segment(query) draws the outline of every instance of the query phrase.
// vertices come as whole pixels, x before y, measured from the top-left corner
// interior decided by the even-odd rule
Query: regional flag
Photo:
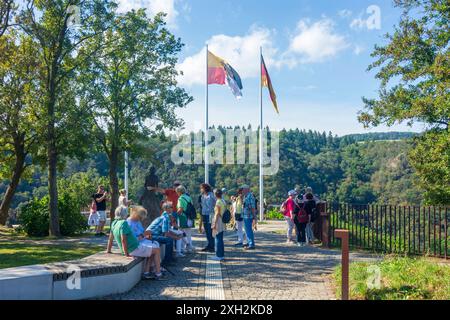
[[[234,96],[238,99],[242,97],[242,93],[241,91],[243,88],[241,79],[239,75],[233,67],[221,58],[215,55],[208,50],[208,85],[211,84],[228,85],[232,92]]]
[[[279,113],[278,107],[276,99],[276,95],[273,88],[270,77],[267,70],[264,60],[263,56],[261,54],[261,82],[263,87],[267,87],[270,95],[270,97],[276,112]]]

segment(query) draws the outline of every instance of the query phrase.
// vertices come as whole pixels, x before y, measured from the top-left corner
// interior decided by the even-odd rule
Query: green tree
[[[396,0],[394,4],[404,10],[401,19],[393,34],[385,35],[388,42],[385,46],[376,46],[372,54],[377,60],[369,66],[368,70],[379,69],[375,77],[381,81],[378,98],[374,99],[363,98],[366,110],[359,113],[359,120],[366,126],[376,126],[383,123],[391,126],[405,121],[410,125],[416,122],[426,123],[429,131],[419,137],[415,138],[415,147],[411,152],[411,163],[420,177],[419,182],[421,187],[426,190],[425,194],[429,203],[434,204],[450,204],[450,152],[448,147],[450,139],[449,123],[450,119],[450,53],[449,49],[450,31],[450,3],[446,0]]]
[[[0,224],[4,224],[8,216],[8,212],[17,187],[24,172],[32,163],[26,159],[31,154],[35,154],[38,141],[37,133],[33,125],[36,121],[34,110],[41,97],[36,79],[40,78],[42,69],[39,63],[35,44],[30,37],[17,35],[17,32],[11,32],[0,38],[0,81],[0,178],[8,179],[9,183],[0,205]]]
[[[58,160],[61,155],[80,150],[76,146],[85,140],[77,138],[83,126],[77,125],[77,120],[81,120],[74,93],[74,74],[81,63],[91,58],[98,48],[92,48],[93,51],[79,50],[81,45],[88,39],[99,38],[108,27],[116,4],[108,0],[93,0],[89,1],[71,0],[26,0],[26,6],[19,15],[19,25],[25,32],[36,40],[41,62],[44,66],[44,74],[40,85],[43,96],[40,111],[40,120],[38,124],[46,142],[45,156],[48,173],[49,205],[50,219],[50,235],[59,236],[57,175]],[[70,9],[77,5],[80,13],[81,27],[72,29],[69,22],[75,12]]]
[[[15,10],[14,0],[2,0],[0,3],[0,37],[4,35],[6,31],[10,26],[12,17]]]
[[[175,110],[188,104],[192,99],[185,91],[177,86],[176,78],[178,74],[175,68],[178,54],[183,46],[180,39],[175,38],[165,27],[164,14],[158,14],[152,19],[146,16],[145,10],[139,10],[116,16],[113,26],[103,37],[104,44],[97,54],[97,58],[88,60],[79,76],[79,82],[83,84],[80,93],[82,107],[90,111],[92,135],[92,143],[97,145],[108,155],[111,196],[111,213],[113,213],[118,203],[118,193],[119,189],[118,174],[119,163],[125,150],[133,150],[139,147],[139,142],[155,132],[160,131],[164,128],[172,130],[181,126],[183,122],[177,118]],[[98,44],[96,39],[91,39],[82,46],[81,50],[92,51]]]

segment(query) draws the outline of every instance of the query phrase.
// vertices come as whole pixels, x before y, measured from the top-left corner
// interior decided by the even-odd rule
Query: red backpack
[[[306,210],[302,207],[301,207],[297,215],[297,219],[299,223],[307,223],[309,219],[308,218],[308,214]]]

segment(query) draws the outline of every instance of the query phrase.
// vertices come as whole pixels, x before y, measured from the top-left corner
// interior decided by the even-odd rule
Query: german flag
[[[263,87],[267,87],[270,95],[270,97],[276,112],[279,114],[278,106],[277,103],[276,99],[276,95],[273,88],[272,83],[265,64],[263,56],[261,55],[261,82]]]

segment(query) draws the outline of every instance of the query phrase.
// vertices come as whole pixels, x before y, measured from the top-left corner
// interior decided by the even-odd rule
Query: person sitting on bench
[[[170,225],[171,221],[170,214],[174,211],[172,202],[164,202],[162,206],[163,212],[160,217],[156,218],[150,225],[147,229],[147,231],[150,231],[152,236],[151,240],[153,240],[166,245],[164,258],[162,263],[167,266],[175,261],[173,257],[173,251],[174,241],[180,240],[182,237],[170,231]]]
[[[111,253],[112,245],[114,240],[116,241],[121,252],[126,256],[135,258],[139,257],[146,258],[146,261],[144,265],[144,271],[143,278],[148,279],[163,280],[166,278],[161,274],[160,263],[160,249],[139,242],[137,238],[134,235],[129,225],[126,220],[127,218],[128,212],[127,208],[123,206],[119,206],[115,211],[115,218],[111,225],[111,230],[107,246],[107,253]],[[151,274],[150,269],[153,264],[155,271],[155,275]]]

